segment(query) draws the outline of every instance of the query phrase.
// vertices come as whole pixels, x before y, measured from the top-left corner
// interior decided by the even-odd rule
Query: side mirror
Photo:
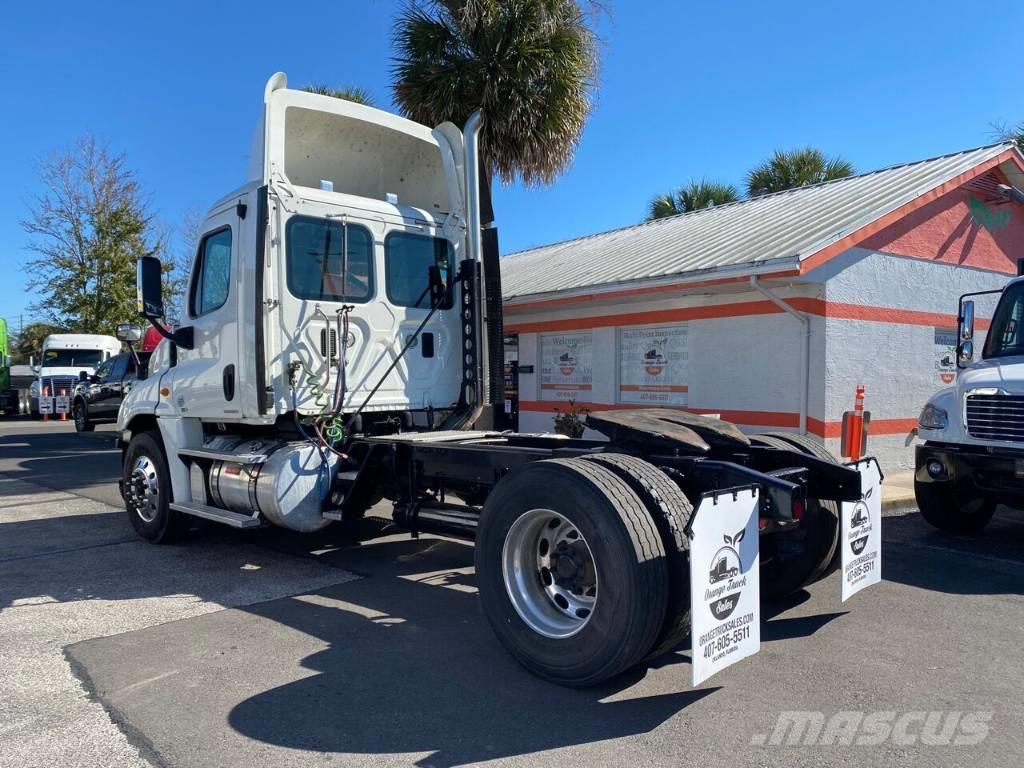
[[[137,304],[140,315],[150,320],[161,319],[164,315],[164,309],[162,293],[162,264],[158,258],[151,256],[143,256],[138,259],[137,270]]]
[[[974,332],[975,310],[974,300],[967,300],[962,303],[960,315],[958,319],[959,331],[959,339],[962,341],[969,341],[973,339]]]
[[[118,324],[116,331],[116,336],[121,342],[132,343],[140,341],[143,335],[142,328],[136,325],[126,324]]]
[[[88,382],[90,378],[90,374],[87,371],[83,370],[79,372],[78,377],[79,381],[83,383]]]
[[[958,347],[958,357],[957,361],[958,367],[962,368],[966,367],[972,362],[974,354],[973,349],[973,340],[967,340],[960,343]]]

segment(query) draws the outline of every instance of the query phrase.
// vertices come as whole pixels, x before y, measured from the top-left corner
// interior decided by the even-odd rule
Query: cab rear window
[[[295,216],[290,219],[286,227],[286,266],[288,289],[298,299],[362,303],[372,298],[374,285],[373,264],[373,240],[369,230],[361,226],[311,217]]]

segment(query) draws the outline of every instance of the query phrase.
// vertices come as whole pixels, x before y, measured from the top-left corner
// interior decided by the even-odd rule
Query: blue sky
[[[990,121],[1024,121],[1024,94],[1016,61],[1024,3],[981,6],[943,0],[857,3],[749,2],[688,3],[671,0],[634,3],[607,1],[611,16],[602,20],[602,67],[597,101],[572,168],[550,188],[498,188],[495,201],[503,252],[512,251],[641,221],[650,196],[698,176],[714,177],[740,184],[746,170],[774,150],[811,144],[848,158],[862,171],[991,142]],[[0,132],[4,171],[0,192],[0,311],[15,327],[32,298],[24,290],[25,235],[19,225],[38,186],[33,162],[89,131],[128,156],[160,221],[176,226],[188,209],[204,207],[243,180],[249,145],[266,78],[276,70],[286,70],[293,86],[315,81],[366,86],[384,108],[390,108],[391,27],[398,2],[274,2],[87,3],[52,0],[44,4],[16,3],[4,8],[0,66],[4,79]]]

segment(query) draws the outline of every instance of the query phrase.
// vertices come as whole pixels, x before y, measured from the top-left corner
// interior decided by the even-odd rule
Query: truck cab
[[[977,533],[988,523],[998,503],[1024,510],[1024,277],[1017,277],[1000,290],[961,296],[958,316],[957,377],[953,386],[938,391],[925,405],[920,416],[918,434],[923,443],[916,447],[915,472],[916,498],[924,518],[941,530],[964,534]],[[986,294],[1000,295],[984,343],[976,350],[974,297]]]
[[[39,365],[32,364],[35,377],[30,389],[32,416],[39,416],[39,402],[41,397],[71,396],[79,381],[81,372],[92,374],[104,362],[121,351],[121,342],[113,336],[94,334],[51,334],[44,339]]]

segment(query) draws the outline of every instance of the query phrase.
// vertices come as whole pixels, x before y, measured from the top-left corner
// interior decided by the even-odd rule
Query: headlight
[[[40,395],[40,384],[38,380],[33,380],[30,385],[30,396],[37,399]]]
[[[929,403],[925,405],[919,418],[919,426],[924,429],[935,430],[942,430],[947,428],[948,424],[948,415],[945,410]]]

